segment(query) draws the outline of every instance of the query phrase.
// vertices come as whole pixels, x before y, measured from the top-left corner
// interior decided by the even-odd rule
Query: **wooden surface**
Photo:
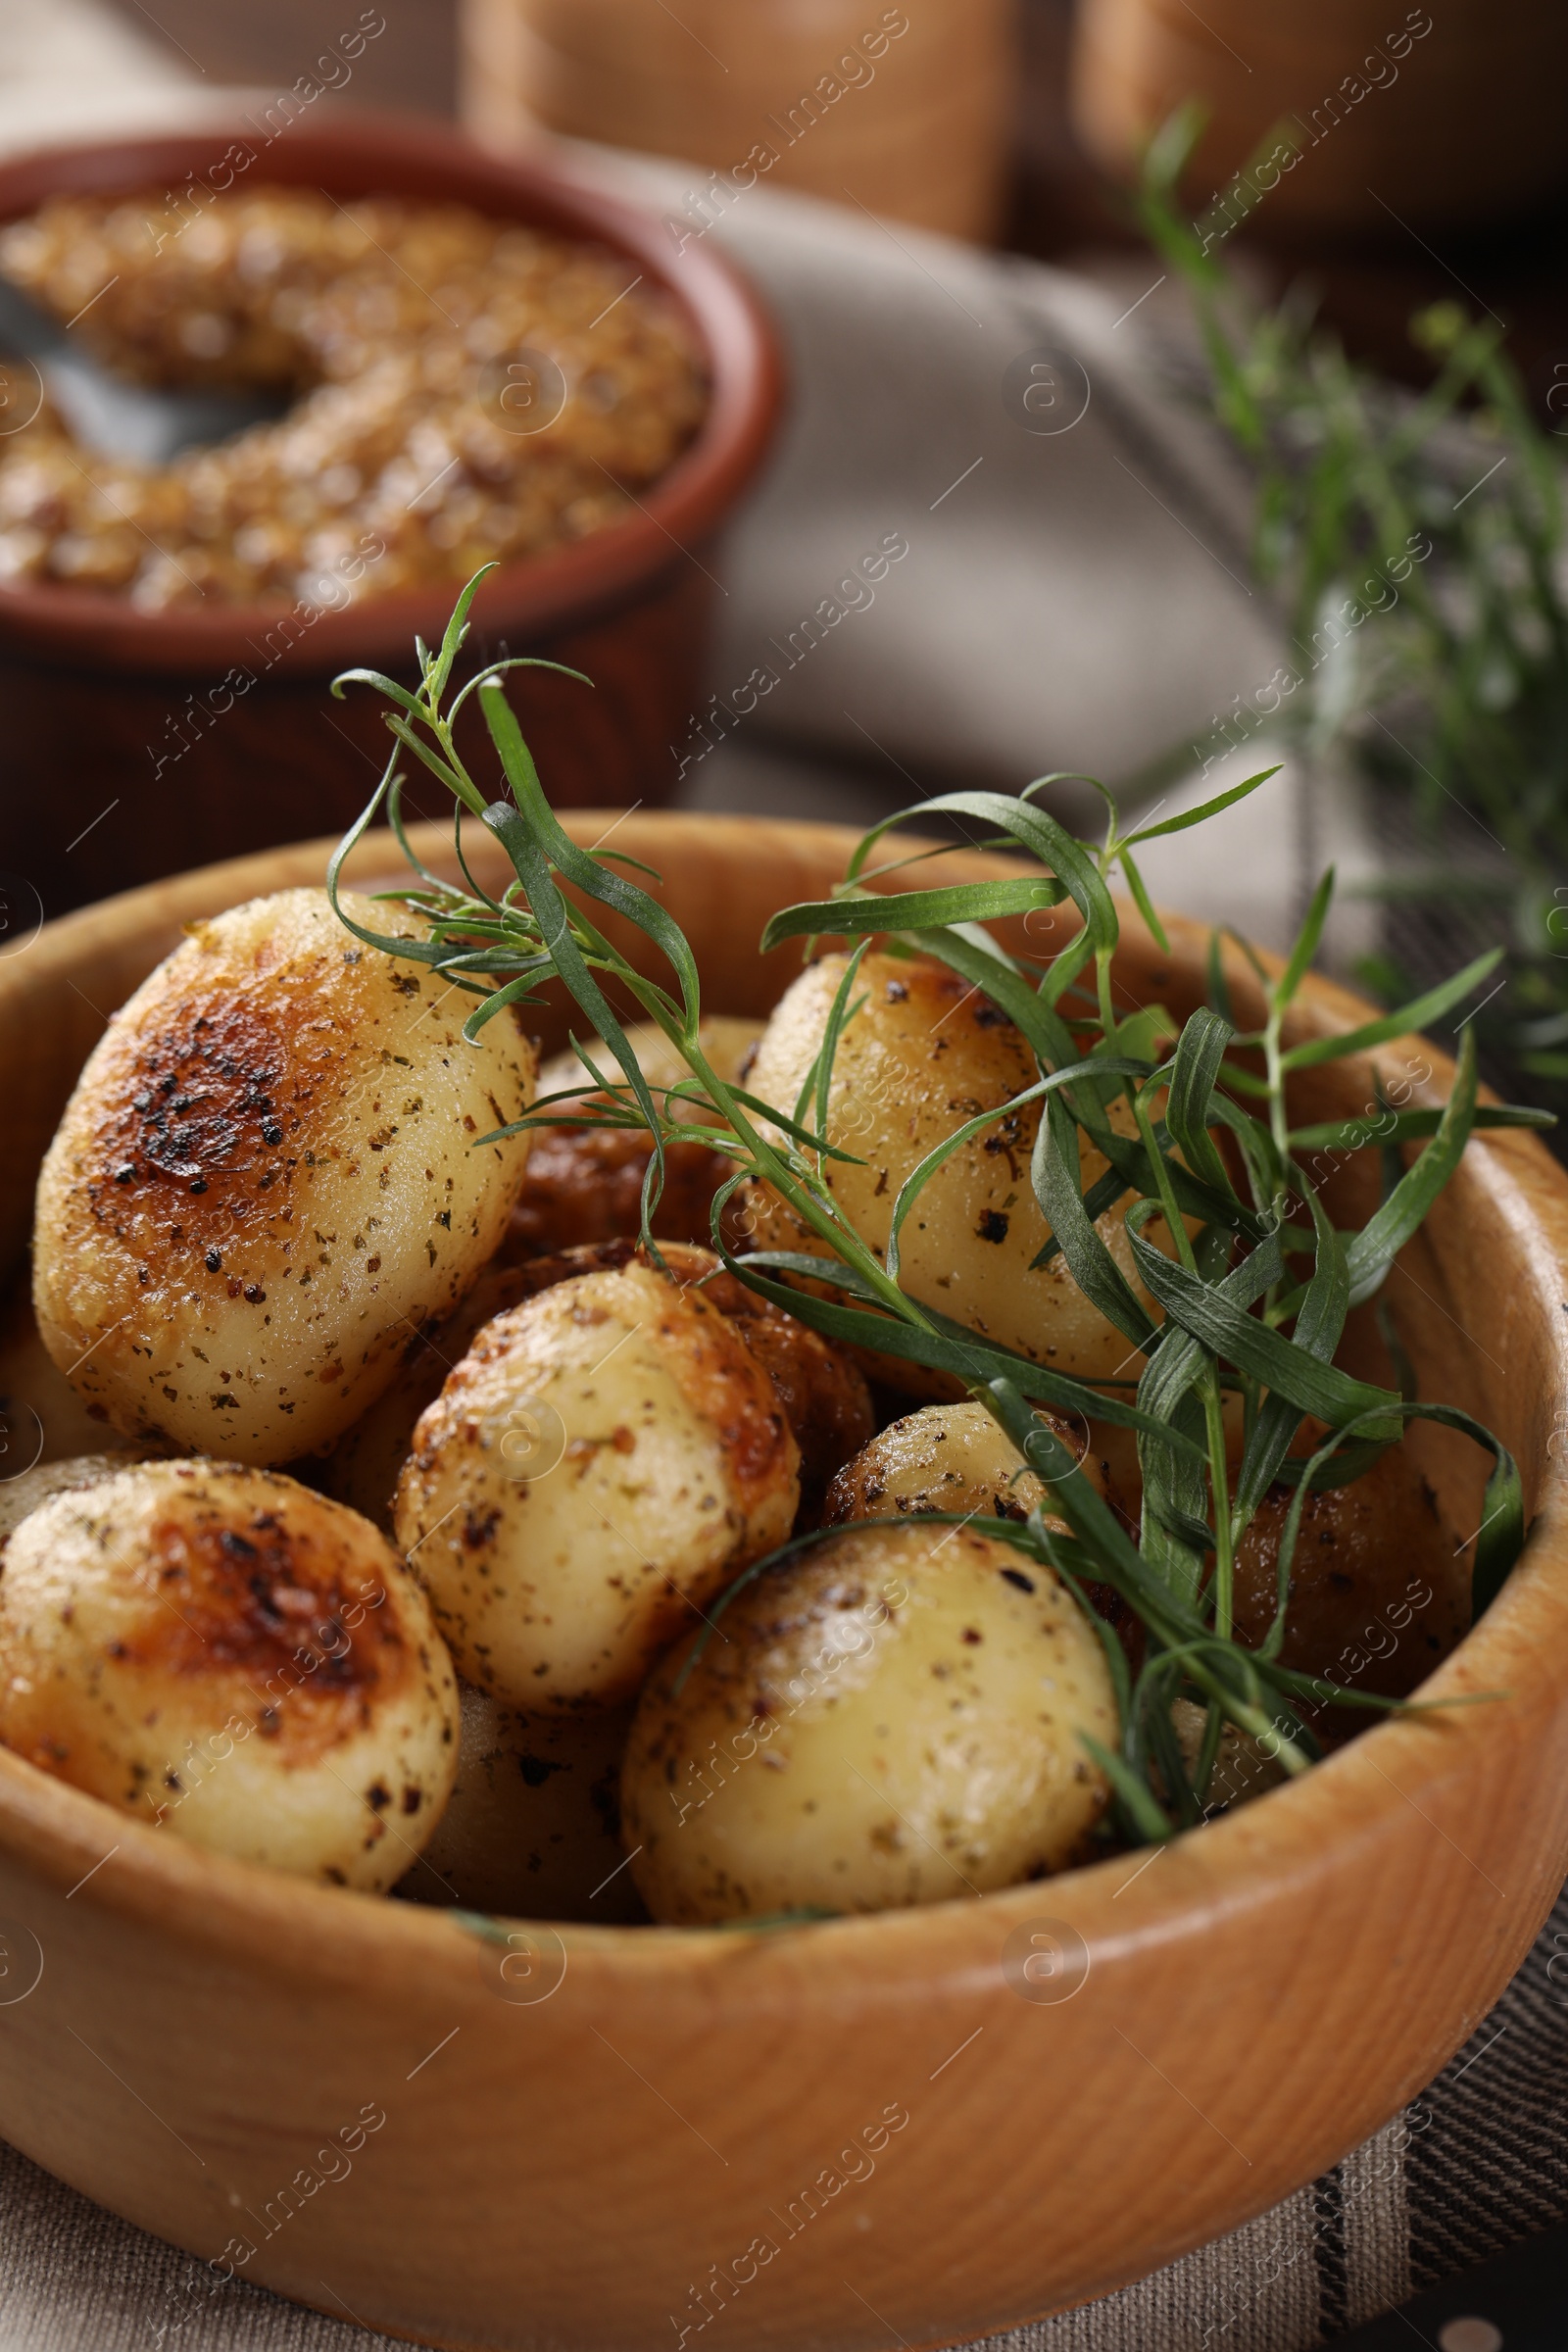
[[[705,2317],[694,2289],[724,2298],[724,2342],[784,2352],[964,2339],[1114,2286],[1263,2209],[1385,2122],[1457,2047],[1522,1957],[1568,1868],[1568,1538],[1551,1440],[1564,1410],[1568,1181],[1531,1137],[1478,1142],[1388,1293],[1426,1392],[1480,1412],[1520,1454],[1536,1525],[1528,1554],[1500,1600],[1429,1689],[1505,1693],[1490,1703],[1381,1727],[1297,1784],[1148,1859],[1123,1859],[977,1901],[764,1935],[570,1928],[508,1954],[448,1916],[302,1886],[179,1846],[0,1753],[0,1916],[10,1952],[44,1959],[37,1988],[0,2008],[0,2132],[113,2210],[209,2258],[243,2232],[246,2277],[391,2330],[491,2352],[548,2345],[611,2352],[674,2340]],[[11,1254],[23,1246],[28,1176],[98,1022],[195,916],[322,870],[321,843],[172,882],[66,919],[0,968],[0,1037],[12,1145],[0,1178],[0,1232]],[[715,1009],[760,1010],[785,984],[792,956],[754,957],[764,913],[839,875],[851,837],[832,828],[638,814],[620,823],[615,845],[662,867],[666,901],[696,939]],[[1007,1938],[1043,1921],[1090,1953],[1088,1980],[1060,2005],[1023,1999],[1003,1965]],[[1117,976],[1183,1013],[1200,993],[1204,933],[1174,921],[1169,962],[1130,930]],[[1366,1063],[1315,1073],[1309,1115],[1356,1114],[1370,1098]],[[331,2168],[318,2152],[365,2111],[385,2116],[339,2180],[281,2195]],[[1348,1025],[1355,1001],[1309,982],[1296,1033]],[[955,851],[927,881],[997,870],[999,859]],[[388,871],[384,840],[360,852],[362,878]],[[611,820],[585,812],[566,821],[587,842]],[[1239,958],[1231,974],[1244,1021],[1252,990]]]

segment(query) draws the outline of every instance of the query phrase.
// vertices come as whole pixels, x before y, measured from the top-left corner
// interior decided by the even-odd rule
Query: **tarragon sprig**
[[[1519,1473],[1504,1447],[1470,1416],[1352,1378],[1334,1362],[1350,1304],[1372,1296],[1481,1123],[1539,1123],[1540,1114],[1479,1107],[1471,1041],[1445,1109],[1396,1113],[1393,1135],[1422,1144],[1360,1233],[1334,1230],[1305,1157],[1319,1131],[1291,1127],[1289,1088],[1294,1071],[1370,1049],[1459,1000],[1484,969],[1342,1037],[1292,1038],[1292,1011],[1328,911],[1328,883],[1279,973],[1250,954],[1266,1008],[1262,1029],[1239,1035],[1217,937],[1210,959],[1210,1001],[1178,1028],[1164,1008],[1118,1009],[1111,975],[1122,924],[1110,878],[1119,870],[1156,938],[1164,937],[1131,854],[1143,838],[1201,822],[1263,782],[1263,774],[1164,824],[1124,832],[1112,798],[1102,842],[1076,839],[1038,801],[1053,777],[1017,796],[954,792],[896,814],[863,837],[834,897],[779,910],[760,945],[831,937],[855,941],[815,1061],[792,1105],[772,1104],[715,1071],[703,1046],[701,980],[692,947],[659,900],[604,854],[579,848],[554,815],[502,683],[503,663],[488,664],[447,699],[478,579],[466,588],[438,653],[419,648],[420,685],[414,694],[371,672],[347,673],[389,698],[393,754],[378,793],[333,858],[327,883],[340,914],[343,860],[383,805],[417,878],[392,897],[420,918],[424,934],[410,941],[342,918],[366,942],[419,961],[476,997],[465,1034],[559,979],[619,1071],[599,1067],[575,1037],[597,1093],[551,1097],[498,1136],[557,1121],[645,1128],[653,1142],[641,1212],[648,1249],[669,1143],[702,1141],[732,1163],[712,1206],[712,1245],[729,1271],[825,1335],[950,1375],[989,1410],[1051,1492],[1049,1511],[987,1528],[1058,1571],[1103,1641],[1121,1714],[1119,1747],[1097,1751],[1128,1838],[1163,1837],[1202,1816],[1221,1729],[1229,1721],[1294,1773],[1319,1753],[1308,1716],[1322,1705],[1401,1706],[1285,1667],[1280,1655],[1289,1562],[1306,1492],[1362,1475],[1414,1416],[1461,1430],[1494,1456],[1475,1551],[1476,1607],[1492,1598],[1525,1539]],[[872,1249],[842,1213],[829,1165],[855,1157],[830,1136],[835,1056],[859,1010],[858,961],[874,940],[892,955],[936,956],[1008,1014],[1033,1054],[1035,1078],[1007,1102],[970,1118],[927,1154],[900,1187],[886,1250]],[[1034,1363],[979,1336],[905,1288],[899,1237],[923,1189],[950,1156],[995,1122],[1022,1115],[1036,1125],[1030,1179],[1050,1231],[1037,1264],[1059,1250],[1076,1282],[1144,1361],[1134,1380],[1087,1382]],[[466,877],[453,886],[417,862],[401,820],[397,761],[411,753],[454,795],[460,861],[464,813],[484,824],[509,855],[514,878],[498,899]],[[929,851],[874,858],[889,836],[911,820],[947,812],[1026,860],[1015,872],[973,883],[894,887]],[[1233,1561],[1251,1519],[1279,1479],[1297,1484],[1281,1555],[1280,1608],[1267,1640],[1250,1648],[1234,1634]],[[1138,1541],[1085,1478],[1037,1404],[1135,1431],[1145,1489]],[[725,1234],[726,1202],[742,1183],[765,1184],[795,1215],[812,1247],[738,1254]],[[656,1022],[690,1073],[673,1088],[649,1085],[605,985]],[[506,789],[488,798],[457,751],[453,721],[475,695]],[[1007,951],[987,925],[1060,906],[1063,944],[1045,958]],[[1143,1630],[1138,1676],[1089,1592],[1108,1586]],[[599,908],[629,924],[659,953],[662,977],[640,971],[594,919]],[[1142,1297],[1106,1250],[1096,1221],[1122,1200]],[[1184,1766],[1170,1716],[1178,1697],[1205,1710],[1197,1772]],[[1246,1437],[1239,1471],[1228,1467],[1224,1402],[1240,1394]],[[1388,1148],[1384,1122],[1364,1135],[1336,1133],[1338,1150]],[[1329,1433],[1306,1460],[1292,1450],[1309,1417]],[[1108,1164],[1085,1189],[1084,1145]]]

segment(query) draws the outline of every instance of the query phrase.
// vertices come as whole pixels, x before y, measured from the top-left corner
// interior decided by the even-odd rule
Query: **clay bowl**
[[[1535,1533],[1504,1593],[1427,1690],[1505,1696],[1376,1729],[1298,1783],[1149,1858],[1116,1858],[1044,1884],[916,1911],[760,1933],[500,1926],[308,1886],[182,1847],[0,1753],[0,1910],[9,1957],[0,1994],[0,2131],[31,2157],[125,2217],[227,2270],[379,2328],[450,2346],[604,2352],[675,2340],[722,2307],[726,2342],[792,2352],[963,2340],[1112,2288],[1271,2205],[1384,2123],[1441,2068],[1518,1965],[1568,1869],[1568,1543],[1555,1437],[1564,1396],[1568,1180],[1532,1138],[1505,1133],[1476,1145],[1390,1287],[1389,1301],[1427,1394],[1480,1413],[1520,1456]],[[99,1022],[195,917],[322,871],[322,843],[200,871],[66,918],[0,966],[0,1041],[10,1131],[0,1219],[11,1258],[24,1248],[31,1172]],[[616,844],[661,868],[665,899],[697,944],[714,1008],[763,1010],[792,967],[754,955],[764,914],[840,875],[851,836],[835,828],[641,814],[621,823]],[[1202,995],[1204,931],[1172,919],[1170,958],[1130,928],[1117,977],[1183,1012]],[[1355,1115],[1370,1097],[1371,1069],[1355,1062],[1318,1073],[1305,1116]],[[1309,981],[1296,1033],[1340,1030],[1359,1017],[1355,999]],[[940,872],[973,879],[1004,861],[962,851]],[[361,875],[393,864],[384,836],[359,852]],[[1239,958],[1230,977],[1245,1021],[1256,997]],[[1440,1457],[1453,1511],[1476,1511]],[[1407,1061],[1409,1040],[1381,1052],[1390,1076]],[[570,829],[592,841],[606,820],[579,813]],[[1423,1045],[1440,1092],[1451,1067]]]
[[[781,403],[782,368],[772,330],[748,286],[712,247],[694,240],[679,257],[661,220],[579,184],[541,148],[529,161],[502,159],[424,120],[340,114],[318,125],[307,116],[270,141],[267,116],[207,130],[36,153],[0,166],[0,221],[26,213],[53,192],[171,190],[171,221],[198,216],[207,190],[280,182],[320,187],[342,200],[380,192],[417,201],[452,201],[603,246],[681,306],[708,360],[711,405],[695,440],[626,522],[491,577],[475,606],[474,652],[543,653],[590,675],[595,692],[552,675],[530,679],[525,705],[531,741],[560,805],[661,803],[674,782],[669,755],[697,703],[706,625],[716,590],[710,545],[766,455]],[[54,912],[208,859],[290,841],[352,818],[389,749],[376,698],[364,689],[334,702],[327,682],[348,665],[377,666],[411,684],[414,636],[438,644],[459,585],[442,583],[286,622],[277,609],[227,606],[140,614],[122,598],[31,584],[0,594],[0,687],[8,716],[0,787],[6,810],[4,864]],[[344,760],[345,737],[365,758]]]

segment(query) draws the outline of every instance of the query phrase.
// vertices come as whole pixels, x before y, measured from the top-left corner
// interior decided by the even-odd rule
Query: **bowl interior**
[[[21,1094],[13,1077],[14,1148],[0,1166],[0,1265],[24,1248],[34,1172],[80,1064],[107,1015],[176,942],[182,922],[286,881],[318,881],[330,845],[307,844],[184,876],[48,925],[35,945],[0,961],[0,991],[50,1003],[46,1022],[26,1021],[38,1042]],[[707,1002],[714,1010],[764,1015],[800,965],[793,945],[760,957],[756,947],[767,915],[796,897],[820,896],[842,873],[854,836],[845,828],[664,815],[619,818],[585,810],[566,817],[570,832],[591,844],[613,824],[619,842],[663,869],[662,898],[698,948]],[[1398,1262],[1380,1306],[1353,1314],[1342,1355],[1362,1376],[1397,1384],[1382,1317],[1391,1321],[1422,1379],[1422,1393],[1464,1407],[1494,1428],[1521,1462],[1532,1509],[1551,1424],[1546,1396],[1500,1377],[1500,1363],[1478,1335],[1479,1302],[1453,1265],[1455,1235],[1481,1210],[1461,1173]],[[1352,1120],[1375,1109],[1378,1085],[1399,1084],[1415,1102],[1444,1100],[1453,1065],[1421,1039],[1401,1039],[1367,1056],[1300,1072],[1292,1101],[1298,1123]],[[1133,999],[1163,1001],[1179,1021],[1205,1000],[1207,933],[1176,916],[1169,927],[1174,955],[1163,956],[1127,907],[1116,978]],[[1454,1525],[1470,1521],[1488,1466],[1478,1449],[1430,1424],[1414,1424],[1409,1441]],[[1362,1223],[1377,1204],[1379,1176],[1372,1152],[1321,1152],[1313,1165],[1330,1217],[1343,1228]],[[1352,1026],[1367,1008],[1332,984],[1313,979],[1301,997],[1295,1031]],[[389,834],[362,842],[347,871],[374,888],[396,883],[405,870]],[[536,1019],[545,1053],[558,1051],[581,1017],[558,986]],[[1239,1024],[1262,1018],[1256,977],[1238,954],[1228,976]],[[487,834],[468,850],[473,872],[496,889],[512,875],[500,846]],[[640,968],[657,969],[653,950],[628,923],[598,913],[609,933]],[[436,870],[456,871],[444,827],[413,828],[419,852]],[[937,871],[959,879],[1008,862],[954,850],[937,861]],[[1534,1142],[1495,1134],[1479,1150],[1548,1166]],[[1017,922],[995,927],[1021,951],[1031,946]]]

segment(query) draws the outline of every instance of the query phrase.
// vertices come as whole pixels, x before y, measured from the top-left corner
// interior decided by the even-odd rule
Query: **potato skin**
[[[188,1460],[145,1463],[41,1504],[11,1536],[0,1585],[0,1740],[42,1769],[168,1833],[208,1848],[331,1883],[379,1892],[397,1881],[430,1833],[445,1801],[457,1761],[457,1682],[420,1590],[369,1525],[284,1477],[239,1466]]]
[[[700,1021],[698,1035],[701,1050],[720,1079],[731,1084],[739,1079],[762,1036],[763,1022],[749,1017],[708,1013]],[[691,1078],[689,1067],[657,1022],[646,1020],[627,1024],[624,1033],[640,1068],[653,1088],[673,1087]],[[569,1048],[552,1057],[540,1068],[539,1091],[546,1096],[590,1078],[586,1064],[577,1052]],[[621,1076],[619,1064],[602,1038],[587,1041],[587,1052],[601,1072],[613,1080]],[[674,1116],[699,1116],[695,1110],[675,1105]]]
[[[651,1153],[651,1139],[644,1129],[575,1128],[564,1125],[538,1130],[502,1254],[513,1261],[640,1232],[643,1183]],[[664,1187],[651,1223],[656,1239],[706,1244],[710,1237],[710,1207],[714,1193],[734,1168],[730,1159],[699,1143],[676,1143],[666,1147]],[[703,1050],[720,1078],[732,1081],[762,1032],[759,1021],[720,1015],[703,1019],[699,1034]],[[645,1075],[654,1086],[674,1086],[691,1074],[656,1023],[630,1024],[626,1037]],[[570,1051],[553,1057],[540,1072],[539,1093],[544,1098],[588,1077],[584,1063]],[[619,1067],[602,1040],[592,1040],[586,1050],[605,1076],[618,1075]],[[697,1110],[675,1105],[675,1116],[696,1118]],[[601,1100],[589,1091],[584,1102]]]
[[[406,1338],[391,1381],[366,1412],[339,1438],[315,1478],[321,1491],[356,1510],[388,1535],[394,1534],[393,1505],[398,1482],[413,1447],[415,1433],[421,1415],[439,1395],[447,1376],[468,1351],[477,1333],[494,1317],[535,1294],[526,1269],[491,1263],[454,1310],[431,1327],[416,1329]]]
[[[879,1910],[977,1893],[1050,1873],[1079,1858],[1108,1792],[1078,1741],[1083,1731],[1111,1745],[1119,1736],[1114,1696],[1100,1641],[1054,1574],[1000,1541],[964,1530],[852,1528],[779,1563],[736,1593],[720,1620],[723,1634],[680,1642],[652,1676],[637,1709],[622,1773],[622,1842],[652,1917],[666,1924],[698,1924],[812,1906],[839,1912]],[[705,1643],[678,1695],[674,1687],[697,1641]]]
[[[871,1439],[875,1429],[874,1407],[865,1376],[848,1353],[727,1272],[712,1250],[673,1244],[663,1252],[674,1274],[684,1282],[701,1284],[701,1296],[724,1315],[774,1385],[800,1448],[801,1517],[808,1526],[818,1520],[829,1480]]]
[[[877,1251],[886,1248],[894,1202],[906,1176],[966,1118],[1005,1102],[1037,1081],[1038,1071],[1024,1037],[998,1007],[935,958],[871,954],[861,965],[855,993],[868,1000],[843,1030],[835,1057],[827,1126],[828,1141],[861,1157],[862,1165],[827,1162],[826,1181],[855,1231]],[[1030,1270],[1048,1231],[1030,1183],[1030,1159],[1041,1112],[1033,1105],[1003,1120],[952,1155],[933,1177],[902,1229],[902,1279],[907,1292],[1032,1361],[1085,1380],[1114,1374],[1125,1364],[1130,1344],[1083,1295],[1059,1252],[1044,1268]],[[774,1009],[748,1078],[750,1091],[782,1109],[792,1109],[819,1046],[847,958],[831,954],[806,968]],[[753,1181],[738,1214],[756,1248],[824,1250],[769,1188]],[[877,1359],[877,1377],[903,1394],[952,1398],[962,1384],[890,1357]],[[1133,1290],[1157,1316],[1135,1271],[1121,1204],[1102,1215],[1096,1227]],[[1104,1160],[1085,1143],[1080,1159],[1085,1190],[1104,1170]]]
[[[410,1342],[393,1383],[367,1414],[340,1440],[322,1472],[321,1488],[391,1531],[391,1498],[419,1418],[484,1324],[503,1311],[580,1274],[650,1263],[633,1238],[621,1238],[569,1249],[513,1266],[497,1260],[454,1312],[432,1333]],[[870,1394],[862,1374],[844,1352],[724,1272],[713,1251],[668,1241],[662,1246],[664,1260],[681,1286],[701,1285],[701,1297],[728,1318],[750,1352],[768,1373],[800,1447],[801,1509],[808,1516],[816,1511],[829,1479],[869,1438],[875,1426]]]
[[[459,1036],[464,999],[435,1007],[444,983],[351,939],[321,891],[302,889],[252,902],[198,926],[115,1017],[85,1066],[39,1176],[33,1294],[43,1343],[80,1395],[120,1431],[260,1464],[295,1458],[335,1438],[391,1379],[407,1330],[448,1309],[497,1249],[523,1167],[525,1138],[474,1152],[471,1140],[519,1116],[532,1099],[534,1052],[507,1016],[490,1023],[473,1049]],[[368,926],[416,937],[412,920],[350,897],[344,907]]]
[[[928,1406],[888,1425],[837,1474],[828,1491],[823,1518],[828,1524],[942,1512],[972,1513],[1023,1521],[1038,1504],[1050,1514],[1052,1489],[1030,1469],[990,1411],[976,1400]],[[1079,1460],[1081,1475],[1103,1496],[1106,1490],[1104,1467],[1088,1449],[1088,1430],[1069,1416],[1035,1407],[1038,1416]]]
[[[1206,1811],[1222,1811],[1253,1800],[1288,1779],[1285,1768],[1257,1740],[1227,1721],[1222,1728],[1207,1789]],[[1195,1776],[1201,1756],[1207,1725],[1206,1709],[1180,1697],[1171,1704],[1172,1723],[1188,1776]]]
[[[426,1588],[464,1678],[510,1704],[540,1712],[617,1703],[635,1693],[655,1656],[734,1573],[786,1539],[797,1509],[799,1450],[774,1388],[725,1318],[701,1297],[642,1263],[561,1282],[488,1324],[420,1420],[395,1500],[397,1539]]]
[[[0,1484],[0,1562],[10,1539],[24,1520],[57,1494],[75,1492],[104,1483],[136,1459],[134,1453],[89,1454],[39,1462],[29,1470]]]
[[[573,1128],[563,1125],[537,1130],[502,1254],[516,1263],[540,1254],[636,1234],[640,1229],[643,1187],[653,1146],[643,1129]],[[712,1198],[733,1169],[731,1160],[701,1143],[674,1142],[665,1149],[665,1185],[651,1224],[658,1240],[701,1242],[709,1239]]]
[[[1282,1658],[1288,1666],[1382,1695],[1406,1696],[1447,1655],[1470,1626],[1471,1551],[1458,1551],[1434,1496],[1404,1446],[1394,1446],[1354,1484],[1307,1495],[1292,1567]],[[1253,1646],[1265,1637],[1276,1607],[1279,1549],[1292,1495],[1282,1485],[1271,1490],[1239,1544],[1235,1572],[1235,1618],[1239,1638]],[[1352,1729],[1364,1729],[1367,1718],[1357,1711]]]
[[[647,1920],[618,1842],[620,1762],[630,1722],[629,1708],[563,1716],[529,1716],[509,1708],[470,1686],[463,1685],[459,1768],[450,1798],[428,1846],[398,1889],[401,1895],[423,1902],[451,1902],[500,1915],[624,1925]]]

